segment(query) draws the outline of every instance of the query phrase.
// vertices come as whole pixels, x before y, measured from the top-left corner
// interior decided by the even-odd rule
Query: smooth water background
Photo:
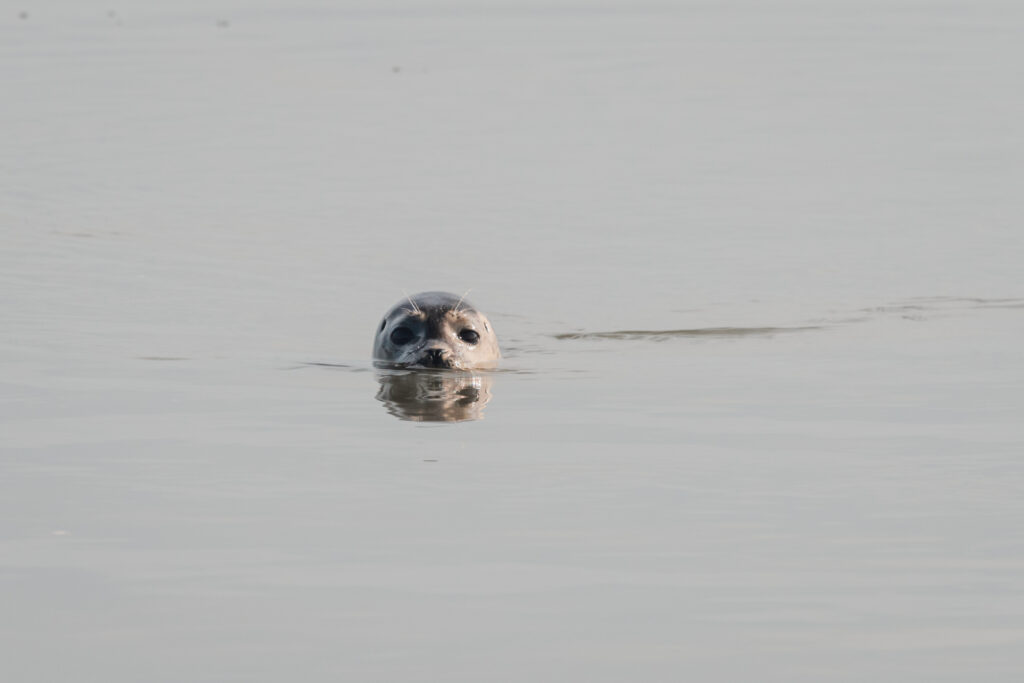
[[[1024,6],[1009,2],[316,2],[141,2],[123,6],[68,1],[4,4],[0,17],[0,403],[0,678],[6,681],[870,681],[1015,681],[1024,667],[1024,193]],[[407,290],[463,291],[493,319],[507,356],[481,420],[456,424],[403,422],[385,410],[368,356],[378,316]],[[736,334],[616,334],[739,327]]]

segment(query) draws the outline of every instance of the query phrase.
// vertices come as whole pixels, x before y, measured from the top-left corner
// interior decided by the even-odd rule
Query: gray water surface
[[[0,679],[7,681],[1017,681],[1024,666],[1024,194],[1023,8],[1004,2],[437,2],[147,2],[119,8],[67,0],[0,11],[0,312]],[[506,356],[498,372],[425,375],[375,370],[368,355],[379,316],[404,291],[464,291],[492,320]]]

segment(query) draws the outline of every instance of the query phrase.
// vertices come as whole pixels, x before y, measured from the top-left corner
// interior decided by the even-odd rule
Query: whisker
[[[454,309],[454,313],[458,313],[461,306],[466,296],[470,293],[471,289],[467,289],[465,293],[461,296]]]
[[[408,301],[413,308],[413,311],[410,311],[410,313],[416,313],[416,314],[420,313],[420,309],[404,289],[402,291]]]

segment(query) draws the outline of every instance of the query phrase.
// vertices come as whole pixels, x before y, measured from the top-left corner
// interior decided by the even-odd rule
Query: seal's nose
[[[452,364],[450,359],[443,348],[427,348],[424,352],[420,362],[423,366],[431,368],[449,368]]]

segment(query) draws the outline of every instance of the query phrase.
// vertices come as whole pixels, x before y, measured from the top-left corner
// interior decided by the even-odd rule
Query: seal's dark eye
[[[415,336],[412,330],[406,327],[397,327],[391,334],[390,338],[392,342],[397,345],[404,345],[412,341]]]
[[[459,338],[465,342],[469,344],[474,344],[478,343],[479,339],[479,335],[476,331],[467,328],[459,332]]]

